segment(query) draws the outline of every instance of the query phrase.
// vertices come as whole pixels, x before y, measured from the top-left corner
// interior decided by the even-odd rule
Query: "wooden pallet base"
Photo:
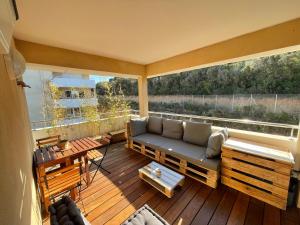
[[[221,182],[226,185],[265,202],[281,209],[286,209],[287,200],[289,183],[290,178],[291,166],[274,160],[241,152],[223,147],[222,150],[222,155]]]
[[[166,153],[156,149],[138,143],[128,139],[127,147],[130,149],[138,152],[173,169],[196,180],[201,182],[213,188],[217,187],[219,176],[219,172],[202,167],[194,164],[188,161]]]

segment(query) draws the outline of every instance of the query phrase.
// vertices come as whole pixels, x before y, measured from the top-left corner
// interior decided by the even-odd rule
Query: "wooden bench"
[[[130,149],[140,153],[173,169],[192,178],[205,184],[213,188],[217,187],[219,176],[219,171],[212,170],[198,165],[173,155],[167,154],[157,149],[154,149],[148,146],[135,142],[129,138],[127,141],[126,147]]]
[[[286,209],[289,185],[291,172],[294,161],[291,153],[283,150],[279,150],[272,146],[268,146],[239,139],[230,138],[224,143],[222,147],[221,182],[226,185],[265,202],[281,209]]]

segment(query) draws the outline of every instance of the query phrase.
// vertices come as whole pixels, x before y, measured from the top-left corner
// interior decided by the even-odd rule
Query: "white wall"
[[[26,96],[27,104],[29,107],[29,113],[30,119],[31,121],[35,121],[48,120],[44,116],[42,109],[43,109],[43,85],[46,80],[50,80],[52,77],[52,72],[48,71],[43,71],[27,69],[23,75],[23,79],[27,84],[31,86],[31,88],[26,88],[25,91]]]

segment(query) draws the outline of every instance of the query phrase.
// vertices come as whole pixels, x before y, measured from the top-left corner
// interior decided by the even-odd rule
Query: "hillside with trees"
[[[289,53],[222,65],[205,68],[159,77],[152,78],[148,80],[149,108],[152,111],[165,112],[172,112],[180,114],[189,114],[220,117],[231,118],[239,118],[281,123],[295,124],[299,124],[300,102],[300,51]],[[137,96],[138,92],[137,87],[137,81],[133,79],[112,78],[110,82],[113,88],[115,94],[123,94],[126,96]],[[231,101],[232,96],[237,98],[249,95],[258,97],[260,103],[245,105],[245,104],[229,107],[227,103]],[[207,102],[198,103],[192,100],[178,101],[182,96],[187,99],[188,95],[194,99],[202,97],[214,99],[216,95],[220,104],[221,98],[225,99],[223,105]],[[270,110],[268,104],[275,104],[276,108],[277,94],[280,101],[278,103],[284,103],[281,110]],[[129,98],[132,109],[138,109],[138,101],[133,97]],[[103,84],[97,83],[97,94],[103,95]],[[161,96],[162,101],[155,100],[156,96]],[[289,106],[289,111],[285,110],[285,105]]]
[[[148,82],[148,91],[149,95],[207,95],[242,94],[300,94],[300,51],[289,53],[234,63],[210,67],[166,76],[151,78]],[[111,81],[116,90],[121,88],[125,95],[137,95],[137,81],[132,79],[114,78]],[[97,84],[99,94],[101,94],[101,84]]]

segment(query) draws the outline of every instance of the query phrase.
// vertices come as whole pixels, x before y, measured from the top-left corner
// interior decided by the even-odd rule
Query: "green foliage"
[[[120,116],[123,118],[128,118],[130,107],[129,103],[127,102],[125,98],[122,90],[121,85],[115,84],[117,83],[113,80],[109,81],[111,82],[106,82],[98,83],[97,85],[98,89],[97,94],[98,92],[98,104],[99,102],[98,111],[103,114],[104,114],[106,118],[108,118],[109,125],[113,124],[116,117]],[[103,93],[100,96],[99,93]]]
[[[149,95],[186,95],[241,94],[298,94],[300,89],[300,51],[289,53],[234,63],[216,66],[185,72],[175,74],[171,74],[167,76],[152,78],[148,80],[148,91]],[[137,95],[137,81],[131,79],[113,78],[113,86],[121,86],[125,95]],[[102,90],[97,86],[97,90],[100,94]]]

